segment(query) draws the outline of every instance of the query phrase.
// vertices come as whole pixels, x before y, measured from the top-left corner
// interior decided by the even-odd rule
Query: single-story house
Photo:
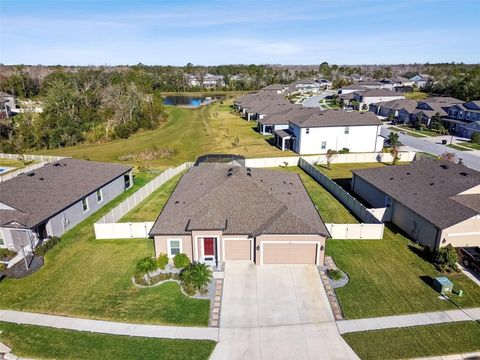
[[[379,168],[362,169],[353,171],[352,190],[372,206],[378,208],[387,206],[388,220],[395,224],[414,240],[433,249],[437,249],[448,244],[458,247],[467,246],[480,246],[480,173],[465,166],[448,162],[432,160],[428,161],[417,161],[407,165],[390,166]]]
[[[344,86],[338,90],[338,95],[345,95],[350,94],[355,92],[359,92],[368,90],[369,89],[365,87],[357,84],[350,84],[352,85],[348,85]]]
[[[216,267],[226,261],[237,260],[251,261],[258,265],[269,264],[324,264],[325,239],[330,235],[297,174],[267,169],[252,169],[240,166],[222,166],[218,164],[207,164],[192,167],[185,173],[152,227],[150,234],[154,239],[156,257],[165,252],[170,259],[179,253],[185,253],[190,259]]]
[[[127,166],[66,158],[46,165],[42,167],[15,177],[0,184],[0,247],[7,248],[16,251],[22,250],[30,251],[45,239],[52,236],[60,236],[132,186],[133,182],[131,166]]]
[[[289,94],[295,93],[316,92],[320,91],[320,85],[318,82],[311,80],[297,80],[289,85],[287,90]]]
[[[352,99],[356,101],[355,108],[358,110],[367,110],[372,103],[376,103],[394,100],[401,99],[405,99],[405,96],[400,94],[400,93],[384,89],[373,89],[359,92],[355,92]]]
[[[319,84],[320,88],[323,89],[327,90],[331,89],[333,85],[332,81],[330,81],[326,79],[320,78],[322,79],[318,79],[314,81]]]
[[[281,94],[285,91],[287,87],[283,85],[279,84],[271,84],[273,85],[269,85],[262,88],[261,91],[266,92],[277,94]]]
[[[311,114],[304,116],[292,117],[289,121],[289,126],[288,130],[281,130],[275,131],[275,142],[281,150],[289,149],[302,155],[326,153],[329,149],[338,151],[344,148],[348,148],[350,152],[373,152],[380,151],[383,147],[383,139],[380,135],[380,129],[382,122],[371,112],[362,113],[331,109],[323,111],[318,110]]]

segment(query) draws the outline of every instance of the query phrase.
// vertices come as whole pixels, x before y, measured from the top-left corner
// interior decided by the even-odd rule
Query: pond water
[[[175,95],[170,96],[164,96],[164,104],[167,105],[177,106],[196,107],[209,103],[220,98],[221,97],[205,96],[193,96]]]

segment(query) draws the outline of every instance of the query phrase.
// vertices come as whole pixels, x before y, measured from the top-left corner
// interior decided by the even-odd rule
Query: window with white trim
[[[86,212],[89,210],[88,199],[86,198],[84,198],[81,200],[83,211]]]
[[[325,150],[327,145],[326,141],[322,141],[321,143],[321,147],[322,151],[324,148]]]
[[[5,247],[5,243],[4,232],[0,230],[0,247]]]
[[[103,201],[103,194],[102,189],[98,189],[96,192],[97,202],[99,203]]]
[[[181,240],[177,239],[169,239],[168,242],[168,255],[169,257],[173,257],[178,254],[182,252],[181,244]]]

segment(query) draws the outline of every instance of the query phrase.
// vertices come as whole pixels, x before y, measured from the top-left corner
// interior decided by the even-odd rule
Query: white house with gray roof
[[[34,248],[43,240],[53,236],[60,236],[85,219],[133,185],[132,170],[130,166],[73,159],[62,159],[16,177],[0,184],[0,247],[18,251],[22,249],[28,252]]]

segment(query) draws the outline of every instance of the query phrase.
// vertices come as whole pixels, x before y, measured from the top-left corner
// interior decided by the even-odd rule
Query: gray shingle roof
[[[53,216],[73,204],[130,170],[130,166],[73,159],[63,159],[56,162],[48,164],[40,168],[18,176],[0,184],[0,202],[17,210],[0,210],[0,224],[5,225],[13,221],[17,222],[23,227],[30,228]]]
[[[412,210],[440,229],[444,229],[474,216],[478,214],[478,210],[473,210],[479,195],[457,195],[480,184],[480,173],[465,166],[441,161],[418,161],[411,164],[368,169],[354,170],[353,173]]]
[[[323,127],[346,126],[357,126],[378,125],[382,125],[382,122],[371,112],[350,112],[341,110],[331,109],[330,110],[318,111],[318,110],[313,114],[305,118],[294,118],[290,120],[291,123],[303,128],[308,127]]]
[[[250,169],[243,167],[223,167],[208,165],[192,167],[182,178],[152,228],[150,235],[171,235],[188,234],[194,230],[222,230],[226,234],[247,234],[255,236],[261,234],[320,234],[328,236],[328,232],[309,197],[298,175],[293,173],[262,169]]]
[[[400,93],[385,89],[372,89],[361,92],[360,95],[363,97],[394,97],[405,96]]]
[[[376,105],[382,107],[380,108],[384,108],[394,110],[399,110],[404,109],[409,112],[413,112],[416,108],[417,104],[417,101],[408,99],[396,99],[394,100],[377,103]]]
[[[301,106],[295,106],[294,108],[287,111],[276,114],[270,115],[272,116],[267,116],[258,121],[263,125],[288,125],[290,121],[294,120],[301,121],[311,116],[319,111],[318,108],[306,108],[300,105]]]

